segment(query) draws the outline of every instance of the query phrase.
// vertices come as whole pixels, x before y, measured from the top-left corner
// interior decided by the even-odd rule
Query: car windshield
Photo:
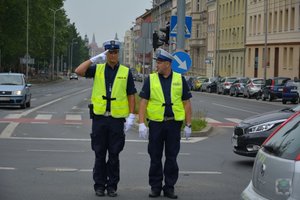
[[[22,76],[18,75],[0,75],[0,85],[23,85],[23,81]]]
[[[300,116],[298,113],[298,115],[286,124],[268,141],[264,145],[264,149],[269,152],[279,157],[293,160],[294,159],[300,154],[300,145],[299,147],[300,141]]]
[[[275,80],[275,85],[278,86],[282,86],[286,83],[287,79],[275,79],[274,82]]]
[[[257,84],[263,84],[265,82],[261,79],[257,79],[252,81],[254,82],[252,83]]]

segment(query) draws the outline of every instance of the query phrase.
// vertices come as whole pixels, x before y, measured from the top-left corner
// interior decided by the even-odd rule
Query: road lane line
[[[233,109],[231,110],[236,110],[244,112],[247,112],[253,114],[260,114],[257,112],[255,112],[247,110],[237,108],[229,106],[221,105],[223,104],[211,103],[214,105],[220,106],[226,108]]]
[[[17,168],[9,167],[0,167],[0,170],[15,170]]]
[[[179,171],[179,174],[204,174],[217,175],[221,175],[222,173],[223,172],[213,171]]]
[[[18,125],[20,123],[12,122],[8,124],[5,128],[0,135],[0,138],[7,138],[11,137],[11,136],[15,129]]]
[[[69,114],[66,115],[66,120],[72,120],[77,121],[78,119],[78,121],[82,120],[82,119],[81,115]]]
[[[2,137],[3,139],[18,140],[32,140],[49,141],[90,141],[90,139],[78,138],[47,138],[29,137]],[[181,143],[195,143],[206,139],[209,137],[191,137],[187,140],[182,138],[181,141]],[[133,142],[146,143],[149,141],[147,140],[140,139],[138,140],[131,140],[129,139],[125,141],[128,142]],[[1,136],[0,138],[1,140]]]
[[[51,152],[66,153],[83,153],[87,151],[70,150],[51,150],[43,149],[45,150],[41,149],[29,149],[26,151],[31,152]]]
[[[234,118],[224,118],[227,120],[232,122],[239,123],[243,120],[235,118]]]

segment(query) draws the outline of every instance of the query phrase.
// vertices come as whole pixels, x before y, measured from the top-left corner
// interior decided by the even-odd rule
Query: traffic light
[[[166,27],[162,28],[160,28],[160,32],[161,30],[164,34],[164,36],[158,39],[160,40],[166,44],[168,45],[169,43],[170,30],[170,26],[169,21],[166,25]]]
[[[161,42],[157,32],[155,30],[154,34],[153,32],[152,43],[154,51],[158,48],[158,47],[163,45],[163,42]]]

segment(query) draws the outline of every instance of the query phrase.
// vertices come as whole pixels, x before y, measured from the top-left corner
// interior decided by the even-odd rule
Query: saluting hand
[[[101,59],[105,59],[106,55],[106,53],[109,51],[107,50],[103,52],[91,58],[90,57],[90,61],[94,64],[98,63],[100,60]]]

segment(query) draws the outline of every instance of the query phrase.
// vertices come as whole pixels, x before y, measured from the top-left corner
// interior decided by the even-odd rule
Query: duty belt
[[[174,117],[170,117],[164,116],[163,121],[169,121],[174,120]]]

